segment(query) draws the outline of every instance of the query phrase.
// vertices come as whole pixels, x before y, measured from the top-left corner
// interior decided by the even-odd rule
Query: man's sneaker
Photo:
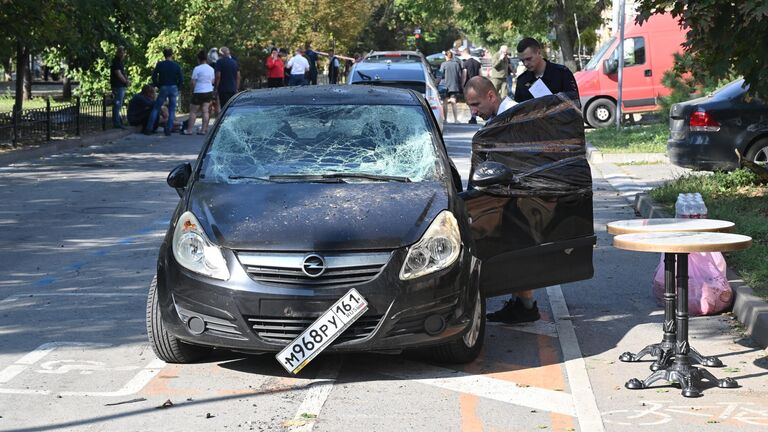
[[[471,118],[468,122],[468,124],[477,124],[477,120],[475,118]]]
[[[487,320],[494,322],[500,322],[512,324],[537,321],[541,318],[535,301],[531,310],[524,307],[521,300],[518,297],[514,302],[506,301],[504,307],[498,311],[487,314]]]

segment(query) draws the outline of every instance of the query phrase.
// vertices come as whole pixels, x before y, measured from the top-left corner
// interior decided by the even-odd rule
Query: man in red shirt
[[[284,63],[277,48],[273,47],[269,56],[266,61],[268,85],[269,88],[280,87],[284,86]]]

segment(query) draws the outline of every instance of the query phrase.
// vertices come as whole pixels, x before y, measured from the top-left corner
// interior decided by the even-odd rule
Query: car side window
[[[645,63],[645,45],[643,37],[635,37],[631,38],[624,39],[624,67],[629,67],[637,65],[641,65]],[[619,51],[617,46],[612,55],[611,59],[618,60]]]

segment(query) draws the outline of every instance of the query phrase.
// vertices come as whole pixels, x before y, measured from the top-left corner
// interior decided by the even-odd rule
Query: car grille
[[[239,252],[238,258],[249,276],[256,281],[273,284],[314,286],[334,286],[365,283],[375,278],[382,270],[391,256],[391,252],[338,254],[330,254],[326,255],[298,253],[269,253]],[[305,260],[309,255],[316,255],[321,256],[325,262],[325,269],[323,273],[315,277],[310,276],[302,270]]]
[[[297,337],[317,319],[315,318],[296,318],[274,317],[266,317],[250,316],[252,317],[244,317],[255,334],[264,340],[274,342],[287,343],[293,340]],[[334,344],[363,339],[369,336],[376,328],[382,316],[372,316],[364,315],[357,320],[338,337],[334,342]]]

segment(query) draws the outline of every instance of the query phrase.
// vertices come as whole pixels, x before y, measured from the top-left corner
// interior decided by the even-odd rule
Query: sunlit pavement
[[[750,345],[727,316],[691,319],[692,344],[706,354],[719,354],[727,367],[710,370],[718,376],[738,379],[743,388],[728,390],[707,387],[701,399],[685,399],[675,387],[632,391],[623,388],[626,379],[648,376],[648,362],[625,364],[616,360],[620,354],[659,340],[662,312],[650,295],[650,279],[659,257],[615,250],[605,232],[604,223],[635,216],[623,196],[601,177],[601,167],[595,167],[595,228],[599,238],[595,253],[595,277],[591,280],[536,291],[543,320],[524,326],[489,325],[480,359],[462,367],[436,364],[420,356],[367,354],[319,357],[297,376],[288,376],[272,355],[252,356],[221,352],[206,362],[192,365],[167,365],[157,360],[146,342],[144,319],[147,287],[153,275],[158,247],[178,197],[165,183],[165,175],[177,164],[194,160],[203,136],[146,136],[134,134],[112,145],[86,149],[0,168],[0,317],[0,430],[74,430],[113,431],[144,430],[459,431],[565,431],[676,430],[764,430],[768,424],[766,353]],[[445,144],[466,181],[469,165],[469,141],[477,126],[446,124]],[[496,310],[505,299],[499,297],[488,301],[488,310]]]

